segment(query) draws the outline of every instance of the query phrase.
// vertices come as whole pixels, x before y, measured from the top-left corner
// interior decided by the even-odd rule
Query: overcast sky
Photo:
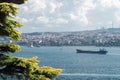
[[[76,31],[87,30],[98,29],[103,28],[120,27],[120,0],[27,0],[29,1],[25,4],[19,6],[20,8],[19,13],[17,19],[19,19],[24,25],[24,27],[20,29],[20,31],[25,32],[53,32],[70,31]],[[113,27],[112,25],[113,22]]]

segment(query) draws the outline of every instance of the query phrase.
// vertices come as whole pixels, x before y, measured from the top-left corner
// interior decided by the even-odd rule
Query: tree
[[[37,57],[29,58],[24,58],[12,56],[12,53],[14,53],[21,50],[20,46],[15,44],[14,45],[14,41],[17,41],[21,39],[20,35],[21,35],[19,31],[14,28],[19,27],[20,27],[23,25],[15,19],[15,18],[17,14],[18,8],[13,4],[22,4],[27,0],[0,0],[0,36],[5,36],[9,38],[10,38],[11,43],[1,44],[0,45],[0,76],[3,80],[7,80],[9,76],[10,77],[12,78],[16,77],[19,80],[50,80],[54,79],[57,75],[61,73],[61,69],[56,69],[51,67],[45,66],[42,67],[38,66],[38,62]]]

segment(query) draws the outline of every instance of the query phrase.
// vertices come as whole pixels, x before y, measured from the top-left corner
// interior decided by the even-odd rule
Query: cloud
[[[112,20],[113,21],[116,22],[117,25],[120,20],[120,11],[119,13],[120,7],[120,1],[118,0],[68,0],[70,1],[66,0],[28,0],[28,3],[20,6],[21,9],[20,10],[19,18],[25,25],[26,26],[31,26],[35,28],[34,31],[36,30],[47,31],[51,31],[56,29],[56,28],[60,31],[77,30],[94,29],[97,27],[95,26],[103,27],[100,25],[105,25],[105,27],[107,27],[106,25],[111,25]],[[68,28],[70,29],[67,29]]]
[[[120,11],[117,11],[115,14],[116,22],[119,22],[120,24]]]
[[[68,23],[68,20],[67,20],[63,18],[58,18],[53,21],[58,24],[63,24]]]
[[[28,6],[23,6],[19,9],[22,9],[22,11],[29,12],[29,10]]]
[[[29,6],[28,6],[32,13],[33,12],[44,11],[46,8],[47,7],[46,0],[29,0],[28,3],[29,4],[31,5]]]
[[[98,1],[101,5],[101,6],[105,8],[109,8],[113,7],[120,8],[120,1],[118,0],[98,0]]]
[[[49,18],[45,16],[40,16],[36,18],[36,22],[37,24],[41,23],[45,23],[45,24],[49,22]]]
[[[19,20],[21,20],[19,21],[25,24],[29,22],[29,20],[25,18],[19,17],[16,18]]]
[[[100,3],[102,7],[107,8],[113,6],[113,0],[99,0]]]
[[[76,8],[74,12],[70,13],[70,16],[72,20],[76,20],[82,23],[87,24],[89,23],[89,21],[87,17],[87,13],[88,14],[90,10],[95,8],[95,3],[94,5],[93,0],[86,0],[81,4],[80,2],[81,5],[76,6]]]
[[[113,4],[118,8],[120,8],[120,0],[114,0]]]
[[[79,17],[77,16],[72,13],[69,14],[71,19],[74,20],[75,20]]]
[[[61,3],[56,2],[52,0],[53,1],[49,2],[49,4],[51,8],[50,13],[54,13],[56,9],[57,9],[63,6],[63,4]]]
[[[23,11],[31,13],[37,13],[38,12],[43,14],[43,15],[47,13],[45,12],[53,13],[58,9],[62,7],[64,5],[60,2],[55,1],[57,0],[28,0],[27,4],[24,6],[19,6],[21,7]]]

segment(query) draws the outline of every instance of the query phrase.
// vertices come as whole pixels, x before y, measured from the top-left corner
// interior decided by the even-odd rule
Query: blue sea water
[[[42,66],[49,66],[57,68],[59,68],[63,69],[63,70],[62,74],[57,77],[56,80],[120,80],[120,48],[118,47],[105,47],[108,51],[109,52],[105,55],[95,54],[84,54],[76,53],[76,49],[93,50],[100,50],[98,49],[103,47],[86,46],[73,46],[69,47],[64,46],[62,47],[35,47],[31,48],[27,47],[22,47],[22,50],[18,53],[14,54],[17,56],[26,57],[31,58],[29,57],[37,56],[39,59],[39,65]]]

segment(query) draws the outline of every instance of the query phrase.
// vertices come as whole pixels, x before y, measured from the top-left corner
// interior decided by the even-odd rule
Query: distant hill
[[[27,33],[23,33],[23,35],[40,35],[44,33],[45,35],[45,33],[48,34],[58,34],[59,35],[61,33],[74,33],[87,32],[94,32],[98,33],[96,32],[101,33],[120,33],[120,28],[106,28],[108,29],[104,29],[90,30],[80,31],[66,32],[39,32]]]
[[[93,30],[94,31],[99,32],[103,32],[116,33],[120,33],[120,28],[108,28],[107,29],[103,29]]]

